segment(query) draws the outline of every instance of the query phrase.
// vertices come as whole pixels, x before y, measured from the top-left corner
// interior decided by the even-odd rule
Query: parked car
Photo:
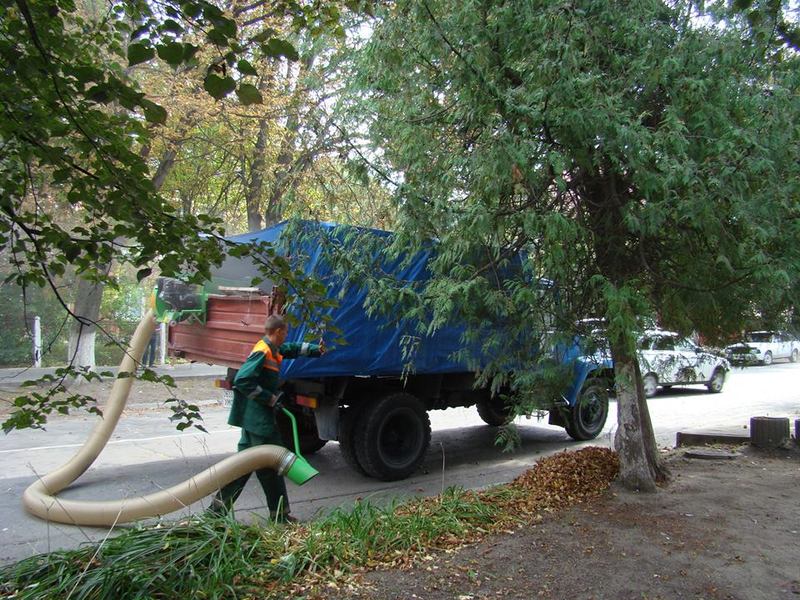
[[[729,361],[735,364],[757,364],[770,365],[776,359],[786,358],[793,362],[797,362],[800,354],[800,341],[789,333],[777,331],[753,331],[745,334],[744,340],[724,348]]]
[[[673,332],[661,330],[647,330],[639,339],[639,363],[643,377],[644,391],[647,398],[655,395],[659,386],[669,388],[675,385],[701,384],[706,386],[711,393],[719,393],[722,389],[731,365],[726,358],[705,350],[687,338]]]

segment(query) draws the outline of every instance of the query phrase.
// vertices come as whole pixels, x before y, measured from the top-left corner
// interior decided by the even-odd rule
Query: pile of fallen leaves
[[[478,542],[490,533],[505,532],[511,533],[515,528],[542,518],[542,513],[551,513],[591,499],[603,493],[619,473],[619,462],[616,453],[606,448],[589,447],[576,451],[567,451],[542,459],[531,469],[510,483],[479,492],[461,491],[458,496],[463,505],[459,515],[459,531],[433,535],[410,547],[381,554],[371,554],[370,560],[359,565],[339,565],[335,570],[325,568],[283,585],[273,581],[269,588],[274,595],[301,596],[308,598],[323,598],[335,591],[345,588],[352,591],[364,583],[359,576],[368,571],[378,569],[408,569],[422,562],[433,560],[432,552],[452,552],[466,545]],[[394,512],[395,519],[436,519],[442,511],[444,496],[415,499],[397,508]],[[488,510],[493,516],[490,524],[484,518],[471,518],[470,505]]]
[[[487,491],[484,495],[485,500],[502,505],[503,511],[511,515],[516,515],[517,520],[522,516],[530,516],[568,507],[598,496],[606,490],[619,472],[619,461],[616,453],[608,448],[588,447],[577,451],[567,451],[545,458],[538,462],[530,469],[506,486]]]

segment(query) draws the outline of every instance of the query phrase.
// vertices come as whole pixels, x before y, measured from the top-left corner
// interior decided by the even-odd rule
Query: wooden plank
[[[237,296],[209,295],[206,309],[206,324],[195,321],[182,322],[169,326],[168,351],[170,355],[196,362],[202,362],[235,368],[239,368],[249,354],[255,344],[263,337],[265,320],[272,310],[274,302],[272,296],[259,296],[255,295]]]

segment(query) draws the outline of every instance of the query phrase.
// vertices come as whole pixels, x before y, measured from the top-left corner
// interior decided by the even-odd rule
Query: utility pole
[[[163,322],[159,324],[160,330],[159,343],[159,362],[161,365],[165,365],[167,356],[166,352],[167,338],[167,334],[168,332],[166,323]]]
[[[41,324],[40,316],[35,316],[33,320],[33,366],[37,368],[41,367],[42,349]]]

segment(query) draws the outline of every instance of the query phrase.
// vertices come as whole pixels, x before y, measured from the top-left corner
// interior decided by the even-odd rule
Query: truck
[[[506,396],[479,382],[475,369],[458,356],[464,345],[464,324],[454,323],[420,339],[413,322],[399,320],[396,315],[378,314],[366,308],[371,290],[330,268],[322,248],[356,233],[388,246],[392,233],[302,220],[299,224],[284,222],[261,231],[230,238],[233,243],[264,243],[325,284],[328,296],[338,302],[329,310],[330,330],[340,330],[347,344],[333,345],[323,358],[284,360],[280,372],[284,399],[297,419],[301,452],[311,455],[329,442],[337,442],[345,462],[363,475],[387,482],[409,477],[422,464],[431,441],[430,410],[475,406],[482,420],[492,428],[507,424],[511,415]],[[227,377],[218,385],[230,389],[238,368],[264,333],[264,320],[271,314],[292,310],[287,301],[291,291],[268,279],[251,286],[254,267],[247,260],[230,257],[213,273],[210,285],[195,291],[174,280],[160,280],[156,294],[157,317],[169,323],[167,347],[171,357],[227,367]],[[561,353],[562,361],[568,361],[572,378],[564,383],[564,393],[549,406],[549,423],[560,426],[575,440],[593,439],[604,429],[614,371],[609,359],[583,356],[577,344],[571,352]],[[433,243],[428,250],[411,256],[376,259],[372,266],[404,282],[424,282],[429,275],[427,264],[436,249]],[[288,341],[306,341],[318,335],[312,323],[302,322],[290,329]],[[416,340],[413,368],[409,368],[408,339]],[[288,423],[278,418],[278,425],[288,444],[291,438]]]

